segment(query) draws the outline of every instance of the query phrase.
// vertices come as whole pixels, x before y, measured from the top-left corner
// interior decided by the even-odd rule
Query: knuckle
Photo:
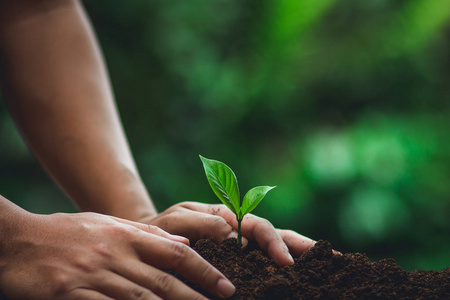
[[[258,221],[258,223],[257,227],[260,228],[271,228],[273,227],[271,223],[271,222],[266,219],[262,218],[261,217]]]
[[[164,215],[169,215],[185,210],[185,208],[183,202],[174,205],[165,210]]]
[[[278,230],[278,233],[282,236],[293,236],[297,235],[297,232],[296,232],[292,230],[288,229],[286,230]]]
[[[114,257],[114,253],[112,249],[105,243],[98,243],[93,247],[93,251],[99,255],[100,255],[100,257],[108,259],[113,259]]]
[[[175,268],[181,265],[187,257],[188,253],[190,249],[187,245],[175,242],[172,242],[170,248],[170,252],[172,255],[171,260],[171,264],[173,268]]]
[[[85,227],[89,229],[91,229],[93,225],[93,221],[97,221],[103,217],[98,214],[93,212],[82,212],[84,213],[80,213],[80,214],[77,218],[78,223],[83,225],[83,227]]]
[[[220,211],[225,208],[226,208],[225,205],[221,204],[219,205],[213,204],[209,204],[211,205],[207,205],[208,213],[212,214],[213,215],[219,215]]]
[[[128,226],[116,225],[114,225],[109,227],[110,232],[115,238],[124,239],[128,239],[133,234]]]
[[[98,213],[92,212],[84,212],[82,213],[85,217],[92,218],[96,218],[100,215]]]
[[[174,205],[166,209],[163,213],[163,215],[167,215],[172,213],[178,209],[179,209],[179,207],[177,203],[176,205]]]
[[[182,202],[181,202],[173,206],[176,206],[184,208],[188,208],[193,204],[196,202],[188,201],[184,201]]]
[[[64,272],[60,270],[56,270],[58,271],[53,271],[50,277],[51,287],[52,293],[55,297],[56,296],[64,295],[70,292],[71,288],[71,281],[68,275]]]
[[[130,299],[137,300],[149,299],[151,297],[151,293],[143,288],[139,287],[134,287],[130,289],[129,292]]]
[[[85,273],[94,273],[97,269],[96,264],[94,264],[91,258],[90,258],[86,255],[79,255],[75,257],[74,257],[72,262],[75,267]]]
[[[163,294],[163,295],[168,293],[171,289],[172,283],[172,278],[167,274],[162,274],[157,276],[156,275],[155,282],[154,291],[155,293],[160,295]]]
[[[207,264],[204,268],[201,273],[200,282],[205,282],[209,281],[214,273],[215,270],[214,269],[211,264]]]
[[[205,224],[206,222],[209,226],[226,227],[228,226],[228,224],[222,217],[215,215],[207,215],[205,218]]]
[[[77,228],[79,233],[85,234],[89,234],[93,230],[93,226],[91,222],[88,221],[90,220],[82,220],[77,223],[78,227]]]
[[[150,233],[157,233],[159,232],[159,228],[157,226],[153,225],[147,225],[147,231]]]

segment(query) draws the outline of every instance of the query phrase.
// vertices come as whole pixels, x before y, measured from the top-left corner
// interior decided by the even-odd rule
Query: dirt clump
[[[236,246],[236,239],[230,239],[219,245],[215,244],[211,239],[197,241],[193,248],[201,255],[231,280],[238,290],[231,299],[247,300],[260,299],[280,300],[297,299],[450,299],[450,267],[445,268],[441,271],[428,271],[418,270],[410,272],[403,269],[396,264],[394,259],[385,259],[374,263],[365,255],[358,253],[349,253],[342,255],[333,255],[331,244],[326,241],[320,241],[309,251],[295,259],[295,265],[284,267],[278,267],[254,244],[243,250]],[[190,285],[211,299],[218,299],[206,293],[194,285]]]

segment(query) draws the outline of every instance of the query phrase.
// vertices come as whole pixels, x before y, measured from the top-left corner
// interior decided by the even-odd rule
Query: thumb
[[[227,236],[225,239],[236,238],[237,240],[238,234],[235,230],[232,230]],[[245,249],[248,245],[248,239],[242,236],[242,247],[240,248]]]

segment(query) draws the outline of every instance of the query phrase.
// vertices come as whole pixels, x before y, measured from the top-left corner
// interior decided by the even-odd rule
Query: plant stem
[[[242,241],[241,226],[242,219],[237,218],[238,224],[238,231],[237,244],[241,246],[242,245]]]

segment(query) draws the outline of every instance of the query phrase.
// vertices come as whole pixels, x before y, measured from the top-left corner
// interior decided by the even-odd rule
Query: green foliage
[[[238,223],[238,236],[237,243],[241,245],[241,224],[243,217],[257,207],[257,206],[269,191],[276,187],[262,186],[255,187],[248,191],[244,197],[242,203],[240,202],[239,189],[237,179],[233,171],[226,165],[220,161],[208,159],[200,155],[200,158],[203,164],[207,179],[212,189],[217,196],[236,216]]]
[[[276,187],[276,186],[271,187],[269,186],[259,186],[253,188],[246,193],[243,200],[242,205],[240,210],[241,218],[246,214],[250,213],[251,211],[257,207],[257,206],[265,196],[270,190]]]
[[[240,206],[240,198],[238,184],[237,179],[233,171],[228,166],[221,162],[215,160],[211,160],[200,156],[200,158],[203,163],[204,168],[207,179],[212,189],[217,196],[238,218],[241,214]]]
[[[450,7],[447,0],[364,1],[352,0],[299,1],[251,0],[176,0],[116,1],[99,0],[84,2],[100,40],[107,61],[121,116],[141,175],[160,211],[183,200],[211,202],[209,191],[204,189],[204,176],[197,171],[198,163],[191,159],[199,153],[215,153],[226,161],[233,161],[240,166],[240,185],[250,186],[250,180],[275,182],[284,188],[277,191],[277,201],[261,201],[257,210],[278,227],[289,228],[316,239],[328,239],[338,250],[367,253],[373,259],[393,257],[406,269],[441,269],[450,265],[450,217],[450,186],[448,182],[450,171],[450,104],[449,80],[450,76]],[[49,212],[74,210],[70,203],[52,183],[27,150],[7,113],[4,103],[0,101],[0,192],[32,212]]]

